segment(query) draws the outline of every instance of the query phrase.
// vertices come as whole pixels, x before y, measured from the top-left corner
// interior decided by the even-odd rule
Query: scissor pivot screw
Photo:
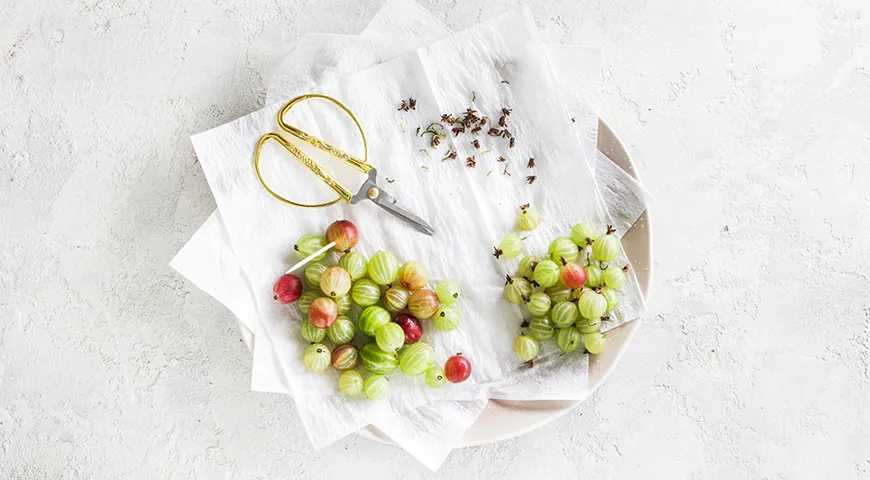
[[[373,200],[377,198],[379,195],[379,189],[376,187],[372,187],[368,189],[367,194],[368,197]]]

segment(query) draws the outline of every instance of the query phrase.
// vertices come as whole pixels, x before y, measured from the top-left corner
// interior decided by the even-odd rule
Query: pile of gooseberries
[[[458,328],[460,321],[460,311],[456,303],[460,296],[460,284],[451,280],[440,281],[433,290],[425,288],[430,282],[430,272],[424,263],[414,260],[402,264],[391,252],[379,251],[369,259],[353,250],[359,239],[358,229],[351,221],[341,220],[330,225],[325,236],[311,234],[302,236],[293,248],[300,258],[305,259],[335,241],[332,251],[339,257],[333,266],[327,263],[327,252],[318,255],[307,265],[301,278],[289,273],[281,276],[273,286],[274,299],[285,304],[296,303],[303,315],[300,330],[302,338],[311,344],[303,352],[303,362],[308,371],[321,372],[331,367],[341,372],[338,383],[339,391],[350,397],[363,393],[369,400],[381,400],[390,394],[390,382],[387,375],[398,369],[408,376],[424,376],[429,387],[440,388],[446,381],[458,383],[468,379],[472,363],[460,353],[449,358],[443,368],[435,364],[435,348],[421,340],[424,334],[423,321],[428,318],[437,330],[448,332]],[[356,366],[360,366],[369,373],[365,378]]]
[[[621,290],[626,281],[627,265],[620,267],[613,264],[622,249],[614,229],[610,225],[601,235],[593,224],[585,222],[573,226],[570,236],[556,238],[550,243],[546,257],[541,259],[531,254],[520,259],[517,274],[507,276],[503,292],[508,302],[527,307],[530,319],[522,323],[520,334],[514,340],[514,351],[519,358],[532,366],[539,353],[539,342],[553,340],[564,354],[576,351],[598,354],[604,350],[607,334],[600,332],[602,320],[609,320],[609,315],[618,305]],[[494,251],[496,257],[515,258],[522,254],[523,240],[517,233],[508,233]],[[524,204],[517,224],[522,228],[529,226],[529,211],[536,211]],[[533,225],[537,226],[540,216],[535,212]]]

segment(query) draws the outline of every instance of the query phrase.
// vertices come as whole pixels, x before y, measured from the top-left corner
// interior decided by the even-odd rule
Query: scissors
[[[385,210],[408,223],[416,229],[430,236],[435,233],[434,229],[421,218],[399,206],[396,198],[377,185],[377,169],[367,162],[368,152],[364,131],[354,114],[338,100],[323,94],[306,94],[294,98],[282,107],[277,116],[278,125],[282,131],[336,158],[355,169],[368,175],[358,192],[354,194],[329,173],[280,133],[270,132],[260,137],[254,152],[254,162],[257,176],[261,184],[272,196],[285,203],[299,207],[310,208],[330,206],[342,200],[354,205],[366,200],[371,201]],[[308,204],[292,201],[282,196],[269,187],[263,178],[260,166],[260,155],[263,145],[269,140],[275,140],[339,196],[333,200],[317,204]],[[292,108],[302,102],[311,99],[322,99],[333,103],[349,115],[358,129],[363,141],[364,158],[360,159],[331,145],[304,131],[285,122],[284,118]]]

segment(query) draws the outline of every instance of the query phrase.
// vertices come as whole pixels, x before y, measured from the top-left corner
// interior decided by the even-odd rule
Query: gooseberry
[[[408,304],[408,309],[411,314],[419,319],[423,319],[431,317],[439,308],[439,303],[437,295],[433,292],[429,290],[418,290],[411,295]]]
[[[348,370],[356,366],[358,359],[358,351],[353,345],[345,344],[334,349],[331,356],[331,363],[332,367],[338,370]]]
[[[374,337],[378,329],[382,326],[390,322],[391,318],[389,312],[380,306],[373,305],[365,308],[360,314],[358,320],[358,326],[360,331],[364,334],[370,337]]]
[[[385,351],[395,351],[402,347],[404,343],[404,331],[398,324],[390,322],[379,327],[376,332],[375,339],[378,347]]]
[[[320,372],[326,369],[330,364],[331,355],[329,349],[324,345],[319,343],[315,343],[306,348],[303,353],[303,363],[308,370],[315,372]]]
[[[538,341],[530,336],[525,335],[521,335],[515,338],[513,348],[514,346],[514,351],[519,358],[524,361],[529,361],[533,359],[537,356],[539,349]]]
[[[592,224],[587,222],[583,222],[572,227],[572,241],[577,245],[581,247],[586,247],[592,245],[596,237],[598,236],[596,227]]]
[[[402,372],[407,375],[412,376],[416,376],[421,375],[427,371],[434,361],[435,355],[435,351],[433,347],[423,342],[418,342],[405,348],[401,353],[399,357],[399,365]]]
[[[373,281],[369,279],[361,279],[354,284],[351,291],[351,297],[356,304],[362,307],[370,306],[375,304],[380,300],[381,294],[380,287]]]
[[[388,252],[379,251],[371,257],[367,266],[367,271],[371,280],[380,285],[388,285],[395,281],[398,275],[399,267],[398,261],[394,255]]]
[[[423,333],[422,324],[418,319],[410,315],[404,314],[397,316],[394,322],[400,326],[404,332],[405,337],[403,342],[407,345],[413,344],[419,341]]]
[[[586,335],[584,342],[587,351],[592,354],[598,354],[602,352],[605,346],[606,342],[606,335],[597,332]]]
[[[581,316],[575,323],[575,327],[583,334],[588,334],[596,332],[600,330],[601,318],[588,319]]]
[[[325,329],[331,327],[335,322],[338,316],[338,309],[334,300],[326,297],[319,297],[314,300],[308,309],[308,316],[311,323],[316,327]]]
[[[304,259],[326,246],[327,242],[325,238],[321,236],[312,234],[307,234],[300,238],[294,246],[294,249],[297,253],[300,259]],[[325,257],[326,252],[324,252],[312,259],[312,260],[316,261]]]
[[[363,390],[366,396],[370,400],[381,400],[387,397],[390,392],[390,383],[388,378],[382,375],[372,375],[365,379],[363,386]]]
[[[607,306],[607,301],[603,295],[592,290],[587,289],[583,291],[578,300],[577,306],[582,316],[591,319],[600,317],[605,313]]]
[[[611,288],[607,287],[603,287],[601,293],[605,298],[607,302],[606,312],[609,312],[613,310],[617,307],[619,300],[619,295],[617,291]]]
[[[366,270],[368,261],[363,254],[356,252],[349,252],[349,253],[342,255],[338,262],[338,265],[346,270],[354,281],[363,277],[367,272]]]
[[[552,302],[549,296],[543,292],[535,292],[530,295],[527,306],[531,314],[537,317],[545,316],[550,310]]]
[[[460,383],[466,380],[470,376],[472,369],[472,365],[469,359],[461,354],[459,354],[449,357],[444,366],[444,371],[446,379],[452,383]]]
[[[320,283],[321,277],[328,267],[320,263],[315,262],[308,265],[304,271],[304,277],[305,283],[309,288],[320,289]]]
[[[399,271],[399,280],[403,287],[411,291],[416,291],[424,287],[429,280],[430,273],[427,267],[422,262],[416,261],[409,261],[404,264]]]
[[[457,282],[450,280],[446,280],[439,283],[436,287],[435,292],[441,305],[450,305],[457,301],[460,296],[460,287]]]
[[[497,259],[503,256],[506,258],[516,258],[522,251],[522,239],[519,234],[513,233],[509,233],[502,238],[498,246],[495,250],[495,255]]]
[[[559,266],[553,261],[548,259],[540,262],[536,267],[534,273],[534,280],[540,287],[550,287],[556,284],[560,280]]]
[[[560,281],[566,286],[572,289],[582,288],[586,282],[586,272],[583,266],[575,262],[566,262],[562,267],[560,271]]]
[[[619,239],[615,234],[614,236],[615,230],[609,225],[605,234],[598,237],[592,245],[592,252],[594,257],[598,260],[604,262],[608,262],[614,259],[619,253],[621,249]]]
[[[532,290],[531,285],[528,281],[520,277],[512,277],[508,275],[506,278],[506,283],[504,287],[504,296],[510,303],[519,304],[527,303],[530,299],[530,295]]]
[[[339,315],[343,315],[349,312],[352,306],[352,301],[350,295],[345,295],[339,297],[335,299],[336,305],[337,303],[338,311]]]
[[[542,341],[547,340],[553,337],[555,332],[554,325],[550,318],[546,317],[534,317],[529,323],[529,333],[534,339]]]
[[[350,343],[353,339],[356,329],[352,320],[345,316],[339,316],[335,323],[325,331],[331,341],[339,345]]]
[[[301,295],[297,303],[298,306],[303,314],[307,314],[309,308],[311,304],[314,300],[320,296],[318,292],[314,291],[307,291]]]
[[[539,262],[539,260],[536,256],[528,255],[522,258],[519,263],[518,267],[520,275],[530,280],[533,279],[535,269]]]
[[[579,248],[569,237],[559,237],[551,242],[548,248],[549,258],[555,262],[560,262],[562,258],[569,262],[575,261],[579,256]]]
[[[340,376],[338,382],[339,391],[346,396],[354,396],[358,394],[362,391],[364,381],[362,376],[357,370],[346,370]]]
[[[347,271],[340,267],[335,266],[326,269],[321,276],[320,281],[320,288],[326,295],[334,299],[346,295],[350,290],[352,283],[351,278]]]
[[[569,353],[578,349],[583,343],[583,336],[579,330],[573,326],[569,326],[560,330],[557,334],[556,339],[556,344],[561,351],[565,353]]]
[[[626,276],[623,270],[627,271],[627,265],[624,270],[622,269],[612,267],[608,268],[603,271],[603,283],[608,287],[615,290],[621,289],[625,282]]]
[[[362,365],[365,369],[375,374],[387,374],[398,368],[399,359],[398,354],[395,350],[391,351],[385,351],[379,348],[376,343],[372,342],[365,345],[359,350],[359,358]]]
[[[405,309],[411,296],[411,292],[407,289],[401,286],[393,286],[386,291],[384,295],[384,305],[386,309],[392,312],[399,312]]]
[[[521,212],[518,219],[518,225],[521,230],[530,231],[535,229],[540,223],[541,219],[541,215],[538,209],[527,204],[521,207]]]
[[[302,283],[298,277],[290,274],[284,274],[273,284],[273,298],[277,301],[283,304],[290,304],[295,302],[301,297],[303,289]]]
[[[433,317],[433,323],[440,331],[448,332],[457,328],[460,322],[460,310],[455,306],[451,305],[449,306],[443,306],[437,310]]]
[[[336,242],[332,249],[337,252],[349,252],[353,247],[357,245],[359,238],[359,233],[355,224],[347,220],[339,220],[331,224],[326,231],[326,240],[329,242]]]
[[[586,272],[586,287],[595,288],[602,285],[603,281],[603,271],[596,265],[589,265],[584,268]]]
[[[557,303],[561,301],[566,301],[570,299],[572,294],[572,290],[559,282],[557,284],[551,287],[545,289],[545,292],[550,298],[553,303]]]
[[[426,383],[432,388],[440,388],[445,384],[446,380],[444,375],[444,371],[440,367],[433,365],[426,372],[426,377],[425,375]]]
[[[304,319],[301,323],[301,334],[304,340],[311,343],[317,343],[322,341],[326,335],[327,331],[325,329],[319,328],[310,323],[309,319]]]
[[[555,304],[552,309],[551,318],[554,325],[559,328],[567,327],[575,322],[579,314],[577,306],[572,301],[563,301]]]

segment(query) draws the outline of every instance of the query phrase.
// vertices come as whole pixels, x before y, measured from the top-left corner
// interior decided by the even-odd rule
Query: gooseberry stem
[[[289,274],[298,269],[306,265],[317,258],[320,255],[329,250],[336,245],[336,242],[331,242],[326,245],[320,249],[303,259],[288,269],[284,274]],[[299,249],[294,246],[297,251]]]

